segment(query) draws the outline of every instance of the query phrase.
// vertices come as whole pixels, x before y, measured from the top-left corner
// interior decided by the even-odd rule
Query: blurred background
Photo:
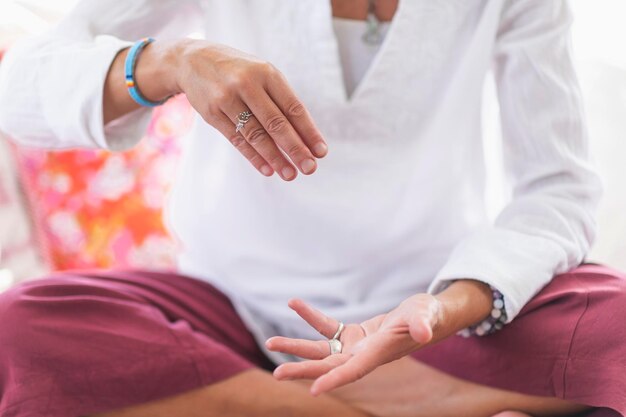
[[[96,267],[120,267],[175,268],[176,240],[168,232],[163,220],[164,202],[176,169],[179,154],[192,114],[184,98],[180,97],[155,111],[152,122],[141,145],[129,152],[118,154],[80,150],[50,153],[39,150],[17,148],[6,138],[0,138],[0,291],[21,280],[39,275],[53,269]],[[599,234],[589,260],[605,263],[626,271],[626,105],[626,24],[626,3],[622,0],[570,0],[574,12],[573,43],[580,80],[586,104],[594,159],[605,184],[605,195],[599,210]],[[0,0],[0,54],[21,38],[43,31],[63,16],[77,0]],[[492,79],[488,79],[485,88],[484,121],[486,152],[490,175],[487,199],[493,216],[507,198],[498,174],[500,169],[498,111]]]

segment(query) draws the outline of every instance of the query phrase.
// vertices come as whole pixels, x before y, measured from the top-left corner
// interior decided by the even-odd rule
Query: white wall
[[[576,19],[574,25],[573,39],[575,52],[578,60],[579,77],[584,95],[590,130],[592,149],[595,155],[597,168],[604,180],[605,194],[598,213],[599,232],[598,238],[589,259],[600,261],[626,271],[626,45],[626,0],[571,0]]]

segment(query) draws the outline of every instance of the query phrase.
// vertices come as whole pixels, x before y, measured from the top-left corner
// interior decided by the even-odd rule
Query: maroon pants
[[[0,417],[69,417],[116,409],[173,395],[219,381],[244,370],[256,367],[271,370],[274,366],[261,351],[226,297],[207,283],[177,275],[143,271],[62,272],[45,279],[29,282],[0,295]],[[626,277],[602,266],[586,265],[557,277],[532,300],[515,320],[498,333],[480,338],[454,337],[412,354],[415,358],[460,378],[495,387],[535,395],[557,397],[597,407],[594,416],[625,416],[626,410]]]

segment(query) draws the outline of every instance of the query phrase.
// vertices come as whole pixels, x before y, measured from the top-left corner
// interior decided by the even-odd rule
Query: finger
[[[228,117],[228,116],[222,113],[211,120],[211,125],[221,132],[239,152],[262,174],[269,177],[273,175],[274,170],[268,163],[245,139],[241,133],[235,133],[235,127]]]
[[[298,299],[293,299],[288,302],[289,307],[294,310],[297,314],[322,335],[328,338],[332,338],[335,334],[339,327],[339,321],[331,318],[325,315],[318,310],[310,306],[302,300]]]
[[[282,364],[274,370],[274,374],[275,378],[280,380],[297,379],[315,379],[325,374],[344,363],[350,358],[350,355],[344,354],[333,354],[321,360],[314,360],[299,362],[293,362]]]
[[[311,174],[316,170],[317,166],[315,158],[307,146],[292,125],[290,121],[267,93],[264,89],[255,90],[250,96],[242,95],[243,100],[249,105],[250,109],[257,119],[274,141],[299,169],[303,173],[307,175]]]
[[[409,322],[409,333],[412,339],[416,342],[420,344],[424,344],[430,342],[433,336],[433,332],[432,327],[428,319],[423,317],[419,317],[414,319]]]
[[[315,124],[310,114],[306,108],[289,85],[283,74],[277,71],[277,76],[266,86],[267,92],[290,122],[304,142],[315,156],[319,158],[323,157],[328,153],[328,148],[321,133]]]
[[[357,354],[352,356],[343,364],[322,375],[315,381],[311,387],[311,391],[312,395],[318,395],[322,393],[327,392],[339,387],[361,379],[379,366],[387,362],[385,352],[376,347],[376,342],[372,340],[368,345],[367,349],[363,349]]]
[[[266,347],[270,350],[289,354],[308,359],[322,359],[326,357],[330,354],[330,349],[328,341],[315,341],[300,339],[295,339],[277,336],[267,340]]]
[[[240,132],[246,140],[269,164],[284,180],[290,181],[296,178],[297,174],[295,169],[275,143],[273,138],[268,133],[258,120],[253,110],[253,115],[240,131]],[[231,114],[233,119],[232,125],[235,126],[238,115],[248,107],[240,100],[235,100],[236,103],[230,104],[223,109],[225,114]]]

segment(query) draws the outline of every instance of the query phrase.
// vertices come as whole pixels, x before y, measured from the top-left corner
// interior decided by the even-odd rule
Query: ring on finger
[[[329,339],[328,342],[330,350],[330,354],[338,354],[342,352],[342,344],[340,340],[335,338],[331,339]]]
[[[340,336],[345,327],[343,322],[340,321],[338,327],[338,328],[334,335],[331,339],[339,339]]]
[[[248,122],[253,115],[249,110],[247,110],[238,114],[235,132],[237,133],[244,128],[246,123],[248,123]]]

